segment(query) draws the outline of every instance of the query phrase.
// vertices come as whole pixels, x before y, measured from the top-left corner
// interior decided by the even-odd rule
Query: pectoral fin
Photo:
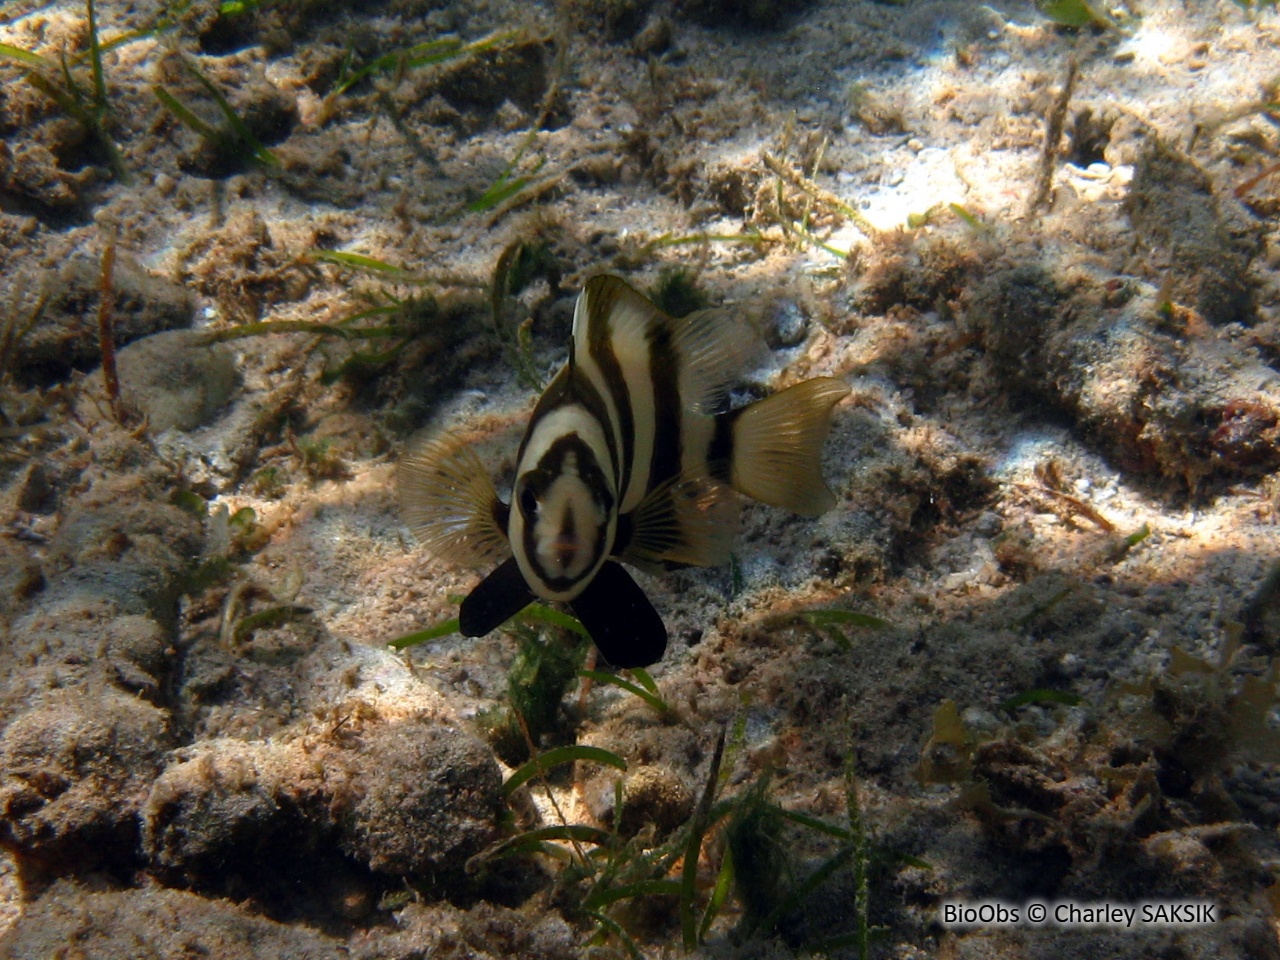
[[[661,618],[643,591],[622,566],[613,561],[606,561],[586,589],[570,603],[571,610],[586,628],[600,652],[611,665],[624,668],[646,667],[661,659],[667,645],[667,632]]]
[[[461,605],[459,614],[460,630],[463,636],[477,637],[488,633],[518,613],[536,598],[529,589],[514,558],[508,558],[475,587]]]
[[[645,569],[662,569],[663,564],[714,566],[728,561],[736,528],[737,507],[729,488],[704,477],[682,476],[659,486],[649,493],[626,520],[627,541],[618,556],[624,561]]]
[[[414,441],[398,466],[398,486],[404,519],[418,539],[440,558],[460,566],[488,566],[511,555],[506,535],[507,507],[499,498],[483,464],[464,438],[445,435]]]

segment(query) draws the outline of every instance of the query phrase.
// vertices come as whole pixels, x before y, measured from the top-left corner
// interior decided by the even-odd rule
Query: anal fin
[[[569,604],[572,611],[586,628],[600,652],[611,665],[623,668],[646,667],[660,660],[667,646],[667,631],[660,616],[641,588],[621,565],[613,561],[606,561],[586,589]]]
[[[460,632],[463,636],[476,637],[485,635],[518,613],[536,598],[529,589],[515,559],[511,557],[501,564],[474,588],[461,605],[459,617]]]

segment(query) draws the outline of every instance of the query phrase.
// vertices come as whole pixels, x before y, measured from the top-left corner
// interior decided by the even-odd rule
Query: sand
[[[1280,236],[1276,118],[1280,25],[1274,7],[1197,0],[1094,7],[1098,23],[1066,28],[1029,4],[609,0],[335,3],[98,3],[103,97],[96,94],[86,7],[10,0],[0,12],[0,598],[0,957],[859,957],[914,957],[1275,957],[1280,788],[1275,657],[1280,653]],[[763,347],[732,395],[741,404],[814,375],[847,380],[823,459],[838,505],[816,521],[744,501],[732,567],[636,575],[669,627],[671,647],[652,671],[662,709],[614,683],[576,678],[586,646],[559,627],[531,622],[470,641],[452,633],[400,650],[388,642],[448,619],[485,569],[450,566],[415,544],[397,505],[394,464],[418,433],[465,436],[504,490],[536,391],[565,359],[574,296],[599,272],[617,273],[674,308],[722,304]],[[584,759],[508,795],[501,784],[530,754],[510,703],[519,705],[539,754],[575,743],[605,750],[628,770]],[[510,853],[511,839],[544,828],[549,848]],[[120,389],[101,369],[104,319]],[[1211,904],[1169,916],[1142,905]]]

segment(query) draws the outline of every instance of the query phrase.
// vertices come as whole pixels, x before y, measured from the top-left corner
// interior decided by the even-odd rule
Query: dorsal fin
[[[698,311],[681,318],[671,318],[621,278],[602,274],[587,281],[575,312],[573,331],[573,352],[586,353],[592,336],[605,336],[611,343],[620,364],[642,364],[647,370],[650,346],[661,331],[678,359],[681,397],[683,408],[709,414],[720,407],[731,383],[761,343],[758,336],[746,324],[738,322],[730,311],[720,308]]]
[[[728,560],[736,530],[737,511],[732,490],[706,477],[683,475],[660,485],[648,494],[628,517],[630,537],[619,559],[645,569],[668,562],[696,566],[716,566]]]
[[[484,566],[499,562],[511,554],[506,534],[507,506],[500,500],[487,471],[470,445],[462,438],[446,435],[433,437],[414,443],[398,464],[397,483],[403,518],[419,541],[441,559],[463,566]]]
[[[680,388],[685,407],[698,413],[713,414],[723,408],[727,399],[729,388],[755,355],[761,352],[763,341],[747,323],[737,320],[729,308],[717,307],[693,313],[673,321],[673,341],[682,360]]]

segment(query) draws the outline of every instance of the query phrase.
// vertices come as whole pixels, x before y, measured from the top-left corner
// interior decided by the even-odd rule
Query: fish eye
[[[539,505],[537,497],[531,487],[525,486],[519,497],[519,502],[522,513],[528,518],[533,518],[537,513]]]

